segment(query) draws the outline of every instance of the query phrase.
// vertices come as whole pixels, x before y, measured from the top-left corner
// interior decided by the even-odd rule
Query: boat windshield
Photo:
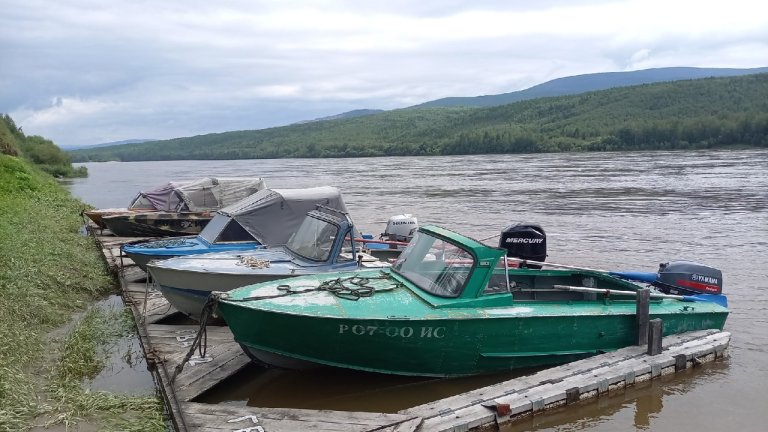
[[[460,295],[475,264],[475,260],[471,254],[458,246],[430,235],[423,232],[418,232],[393,266],[393,270],[409,280],[421,289],[431,294],[442,297],[456,297]]]
[[[298,230],[293,234],[286,244],[286,247],[291,251],[300,256],[313,261],[328,261],[335,237],[338,235],[339,227],[329,222],[311,217],[307,217],[302,223]]]

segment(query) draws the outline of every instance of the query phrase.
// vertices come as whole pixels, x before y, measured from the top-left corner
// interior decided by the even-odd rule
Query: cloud
[[[61,145],[88,144],[132,138],[168,138],[213,132],[269,127],[361,108],[398,108],[446,96],[470,96],[515,91],[558,77],[586,73],[670,66],[726,67],[764,67],[768,52],[768,18],[757,1],[736,0],[725,2],[675,0],[619,1],[597,0],[521,2],[437,0],[373,2],[345,1],[168,1],[101,2],[93,0],[64,0],[57,2],[26,0],[0,10],[0,112],[10,113],[26,132],[46,136]]]

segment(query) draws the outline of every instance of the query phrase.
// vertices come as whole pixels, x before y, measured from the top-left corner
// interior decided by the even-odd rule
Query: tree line
[[[209,159],[307,158],[559,152],[694,149],[746,147],[768,147],[768,73],[747,76],[679,81],[618,88],[567,96],[543,98],[488,108],[464,107],[412,108],[389,111],[364,117],[323,121],[259,130],[221,133],[143,143],[71,151],[73,161]]]
[[[56,177],[87,177],[87,171],[85,167],[74,168],[71,163],[70,156],[51,141],[40,136],[26,136],[9,115],[3,113],[0,117],[0,153],[12,156],[21,157],[36,165],[40,169]]]

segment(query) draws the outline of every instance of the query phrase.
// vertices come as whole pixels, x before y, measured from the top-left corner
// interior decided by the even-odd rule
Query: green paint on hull
[[[500,257],[499,250],[474,244],[472,256],[477,265],[455,269],[466,282],[459,294],[452,297],[431,294],[397,272],[398,264],[393,269],[295,278],[288,282],[290,289],[286,291],[286,282],[272,282],[240,288],[222,295],[218,307],[239,343],[248,348],[321,364],[394,374],[432,376],[456,376],[480,374],[566,362],[631,345],[636,341],[636,303],[629,295],[612,296],[567,292],[552,289],[553,285],[563,284],[636,291],[638,286],[595,272],[562,270],[509,269],[510,286],[503,290],[493,290],[494,278],[507,273],[484,261]],[[664,320],[664,335],[704,329],[722,329],[729,311],[713,302],[692,303],[665,299],[651,301],[650,317]],[[375,289],[373,295],[354,301],[317,287],[339,278],[353,276],[370,279],[364,286]],[[434,261],[431,257],[424,275],[430,278]],[[440,233],[427,227],[426,232],[437,237]],[[342,281],[345,286],[354,288],[349,281]]]

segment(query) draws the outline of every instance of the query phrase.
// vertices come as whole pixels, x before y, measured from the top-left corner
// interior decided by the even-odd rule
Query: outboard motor
[[[383,240],[405,242],[409,242],[418,228],[417,218],[409,214],[402,214],[400,215],[392,216],[389,220],[386,227],[385,232],[380,235]]]
[[[711,294],[722,294],[722,271],[720,270],[697,263],[682,261],[662,263],[659,268],[657,281],[652,284],[665,293],[680,295]]]
[[[506,248],[508,256],[522,259],[543,262],[546,258],[546,235],[542,227],[536,224],[518,224],[509,226],[502,231],[499,243],[499,248]],[[530,268],[541,268],[541,266],[533,265],[526,265]]]

